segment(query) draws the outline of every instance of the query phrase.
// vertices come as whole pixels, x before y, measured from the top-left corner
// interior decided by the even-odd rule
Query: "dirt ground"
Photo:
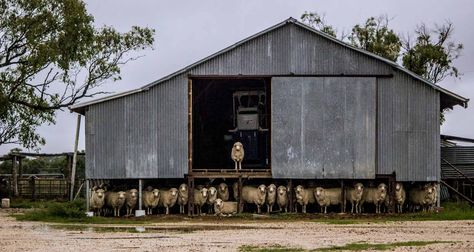
[[[11,217],[5,210],[0,210],[0,251],[131,251],[237,251],[241,245],[267,246],[278,245],[308,249],[313,249],[356,242],[381,243],[387,243],[409,241],[450,241],[446,243],[433,244],[421,247],[398,247],[394,251],[474,251],[474,221],[441,221],[395,222],[340,225],[329,224],[307,221],[276,222],[260,221],[246,221],[242,223],[215,220],[203,222],[186,221],[150,224],[140,226],[120,225],[74,225],[70,226],[33,222],[20,222]]]

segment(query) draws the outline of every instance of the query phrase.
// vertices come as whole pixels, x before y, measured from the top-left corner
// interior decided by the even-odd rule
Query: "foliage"
[[[239,247],[239,251],[242,252],[301,252],[306,251],[300,248],[294,248],[278,245],[274,245],[266,247],[261,247],[248,245],[244,245]]]
[[[459,70],[453,65],[453,61],[459,57],[463,48],[462,43],[456,43],[450,40],[454,30],[453,24],[448,20],[446,23],[440,26],[436,25],[434,29],[430,29],[424,24],[419,25],[415,30],[416,38],[414,43],[409,38],[404,40],[404,48],[406,51],[403,56],[403,66],[415,73],[434,83],[437,83],[443,80],[448,76],[459,77]]]
[[[32,210],[27,212],[23,215],[16,216],[18,220],[41,221],[52,221],[63,220],[78,221],[82,221],[87,218],[85,212],[85,204],[84,200],[77,200],[72,202],[56,202],[52,201],[48,202],[43,201],[44,205],[39,205],[44,208],[35,208]]]
[[[46,142],[35,131],[38,126],[44,124],[54,124],[54,116],[56,110],[65,108],[86,97],[91,97],[102,92],[95,91],[107,80],[120,80],[120,66],[134,59],[128,53],[152,47],[154,30],[146,28],[134,27],[128,32],[122,34],[111,27],[95,28],[94,19],[87,11],[85,3],[81,0],[0,0],[0,144],[17,143],[27,148],[33,148]]]
[[[301,20],[305,23],[333,37],[337,37],[337,32],[334,28],[333,26],[327,24],[325,20],[325,17],[321,15],[316,12],[306,12],[301,16]]]
[[[367,19],[364,25],[357,24],[353,27],[352,32],[349,36],[351,44],[357,47],[368,51],[393,61],[397,61],[400,53],[401,45],[401,41],[397,34],[393,30],[388,28],[389,19],[385,16],[382,16],[378,18],[371,17]]]

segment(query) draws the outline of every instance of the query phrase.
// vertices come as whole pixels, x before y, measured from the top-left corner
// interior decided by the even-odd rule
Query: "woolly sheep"
[[[384,203],[387,196],[387,186],[383,183],[382,183],[376,188],[368,188],[364,189],[363,195],[360,204],[362,205],[366,203],[370,203],[375,204],[376,208],[376,213],[381,213],[381,205]]]
[[[277,189],[277,203],[281,211],[284,209],[286,213],[287,211],[288,213],[288,203],[287,188],[284,186],[279,186]]]
[[[343,212],[342,196],[342,192],[341,188],[328,188],[326,189],[321,187],[317,187],[314,191],[314,196],[321,208],[321,213],[327,213],[327,207],[331,205],[341,205],[341,212]]]
[[[202,187],[201,189],[194,189],[194,205],[196,206],[198,215],[201,215],[202,210],[202,206],[206,204],[208,196],[208,192],[207,188]]]
[[[218,187],[218,198],[223,200],[224,201],[228,201],[229,199],[229,192],[227,184],[223,183],[220,183]]]
[[[183,183],[183,184],[180,185],[178,191],[178,203],[180,207],[180,214],[184,214],[185,207],[188,203],[189,194],[188,187],[187,185]]]
[[[178,189],[174,188],[172,188],[168,190],[160,190],[160,199],[158,205],[159,207],[163,207],[166,209],[165,214],[168,215],[169,213],[169,208],[173,207],[175,205],[178,198]]]
[[[238,209],[237,210],[238,204],[237,202],[224,201],[221,199],[216,199],[214,206],[214,209],[215,215],[219,215],[220,216],[225,215],[229,215],[237,213]]]
[[[126,192],[126,199],[125,203],[126,207],[126,215],[132,215],[132,212],[133,210],[136,206],[138,199],[138,190],[136,189],[131,189]]]
[[[409,196],[410,208],[414,211],[416,206],[421,206],[423,211],[427,211],[432,203],[433,201],[435,190],[433,190],[433,188],[430,184],[426,184],[423,188],[412,188],[409,192]]]
[[[398,213],[402,213],[403,212],[403,208],[406,198],[406,192],[404,188],[402,183],[396,183],[395,188],[394,198],[394,202],[396,205],[396,206]]]
[[[241,198],[242,202],[243,203],[255,204],[257,207],[257,213],[261,213],[261,207],[265,204],[266,196],[266,186],[262,184],[256,188],[257,187],[248,186],[244,186],[242,189],[242,196],[241,194],[242,200]]]
[[[267,213],[269,213],[273,211],[273,205],[275,204],[276,200],[276,193],[277,195],[276,187],[274,184],[270,184],[267,188],[266,202],[267,208]]]
[[[313,204],[317,201],[315,201],[314,192],[314,188],[310,188],[306,189],[301,185],[298,185],[296,188],[295,192],[296,194],[296,202],[302,206],[302,213],[306,213],[306,208],[308,204]]]
[[[158,189],[154,189],[150,191],[143,191],[143,199],[142,199],[144,207],[147,211],[147,215],[151,215],[154,208],[158,206],[160,198],[160,192]]]
[[[100,214],[105,203],[105,190],[100,188],[95,187],[92,189],[92,193],[90,199],[90,207],[98,217]]]
[[[114,212],[114,216],[118,217],[119,215],[120,217],[120,210],[123,206],[125,203],[126,198],[126,194],[124,191],[114,192],[109,191],[105,193],[105,202],[107,207],[111,208]]]
[[[364,188],[363,184],[359,183],[356,183],[353,188],[350,188],[346,189],[346,200],[350,202],[351,204],[351,213],[354,213],[354,207],[356,213],[360,213],[361,211],[361,207],[360,202],[362,198],[363,194]],[[344,209],[345,211],[345,207],[344,205]]]
[[[213,206],[217,198],[217,189],[214,187],[209,187],[208,192],[207,205],[208,203],[208,213],[211,214],[214,209],[213,210]]]
[[[241,164],[244,158],[244,149],[242,143],[238,142],[237,142],[235,143],[234,144],[231,153],[231,158],[235,163],[235,170],[241,170],[242,168]]]

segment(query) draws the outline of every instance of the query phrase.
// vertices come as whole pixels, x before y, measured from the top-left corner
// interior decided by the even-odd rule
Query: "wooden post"
[[[345,211],[345,200],[346,196],[345,193],[345,189],[344,180],[341,180],[341,213],[344,213]]]
[[[31,194],[32,194],[31,196],[33,200],[36,200],[36,183],[35,178],[36,180],[35,176],[31,176],[30,181]]]
[[[289,211],[290,213],[295,212],[297,212],[297,208],[295,206],[293,202],[293,190],[292,179],[290,179],[289,181],[288,179],[288,184],[287,189],[289,205]]]
[[[67,183],[66,193],[67,195],[70,190],[71,186],[70,181],[71,183],[71,175],[73,159],[73,156],[68,153],[67,155],[66,153],[66,162],[67,160],[66,167],[65,176]]]
[[[194,190],[195,186],[194,183],[194,179],[192,176],[188,175],[188,216],[190,217],[194,215]]]
[[[238,192],[239,197],[238,202],[238,213],[242,213],[244,209],[242,208],[244,208],[242,198],[242,186],[243,188],[242,181],[242,175],[239,175],[238,185],[238,189],[239,193]]]
[[[142,190],[143,184],[143,183],[142,179],[139,179],[138,191],[139,195],[138,202],[138,207],[139,209],[137,210],[143,210],[142,207],[142,196],[143,188]]]
[[[23,174],[22,159],[24,158],[20,157],[18,158],[19,166],[19,178],[21,179]]]
[[[12,188],[14,198],[19,196],[18,187],[18,171],[17,158],[19,158],[15,155],[13,155],[12,162],[13,167],[12,172]]]
[[[90,189],[90,180],[88,179],[87,178],[85,182],[86,184],[86,196],[85,194],[86,202],[86,207],[87,211],[90,211],[90,195],[91,197],[90,192],[91,194]]]
[[[74,148],[73,159],[72,167],[71,172],[71,180],[70,197],[70,201],[73,201],[74,194],[75,178],[76,169],[77,157],[77,152],[79,136],[80,130],[81,116],[79,113],[77,117],[77,122],[76,131]]]

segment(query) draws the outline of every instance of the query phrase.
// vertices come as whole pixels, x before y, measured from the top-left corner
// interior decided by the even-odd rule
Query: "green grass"
[[[352,251],[375,250],[388,250],[393,249],[399,247],[411,247],[424,246],[432,244],[443,243],[453,243],[450,241],[410,241],[406,242],[384,243],[373,243],[375,244],[361,242],[351,243],[341,246],[336,246],[311,250],[309,251],[319,251],[323,252],[330,251]],[[279,245],[274,245],[266,247],[252,246],[248,245],[244,245],[239,247],[239,252],[281,252],[285,251],[294,252],[299,252],[308,251],[301,248],[295,248],[287,247]]]
[[[258,222],[272,222],[311,221],[332,224],[338,224],[345,225],[352,224],[389,222],[398,221],[417,221],[440,220],[474,220],[474,210],[466,203],[447,203],[443,204],[444,210],[439,213],[408,213],[400,214],[364,215],[338,214],[334,213],[326,215],[310,213],[306,214],[297,213],[283,213],[267,215],[257,215],[249,213],[245,213],[237,214],[231,217],[221,218],[210,216],[195,217],[191,219],[186,216],[179,215],[163,216],[149,216],[137,218],[91,217],[85,217],[85,203],[83,199],[72,202],[44,201],[39,200],[35,201],[20,199],[16,199],[12,201],[11,206],[15,208],[25,208],[30,209],[21,214],[13,214],[18,220],[51,222],[58,223],[82,223],[105,224],[136,224],[166,222],[195,221],[197,222],[218,220],[221,222],[243,222],[247,221]]]
[[[448,241],[408,241],[408,242],[382,243],[377,243],[373,244],[367,243],[350,243],[343,246],[336,246],[325,248],[318,249],[317,251],[352,251],[373,250],[388,250],[393,249],[397,247],[407,247],[424,246],[432,244],[443,243],[452,243]]]
[[[244,245],[239,247],[239,251],[242,252],[301,252],[306,251],[300,248],[292,248],[279,245],[275,245],[267,247],[262,247],[254,246]]]

